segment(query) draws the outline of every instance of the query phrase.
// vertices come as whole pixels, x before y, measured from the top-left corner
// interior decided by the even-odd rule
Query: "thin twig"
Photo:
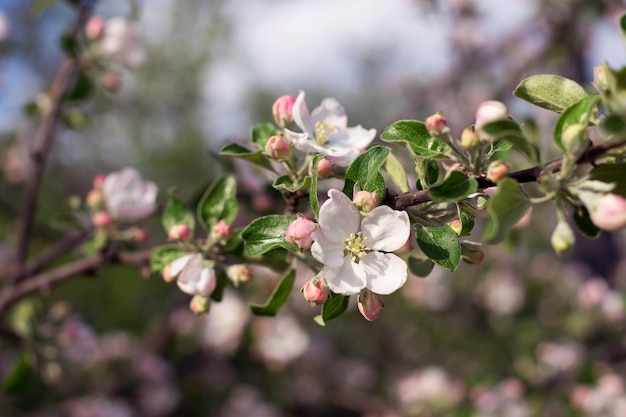
[[[38,257],[28,262],[25,267],[21,276],[17,277],[16,283],[22,280],[40,272],[48,265],[58,259],[62,255],[79,245],[87,238],[87,233],[84,231],[73,230],[69,232],[55,244],[38,255]]]

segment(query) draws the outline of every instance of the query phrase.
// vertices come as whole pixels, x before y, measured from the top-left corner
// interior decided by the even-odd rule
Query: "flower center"
[[[349,238],[345,242],[346,246],[344,251],[344,255],[351,254],[351,261],[357,263],[372,250],[363,243],[368,238],[362,236],[362,232],[350,234]]]
[[[315,131],[316,141],[318,145],[324,145],[328,140],[330,135],[337,133],[337,129],[334,125],[330,125],[326,122],[321,122],[317,121],[315,125]]]

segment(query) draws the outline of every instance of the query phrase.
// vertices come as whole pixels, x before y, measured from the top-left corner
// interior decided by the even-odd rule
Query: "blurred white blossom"
[[[204,316],[200,319],[201,333],[201,343],[208,348],[221,354],[228,355],[232,354],[239,346],[242,338],[243,332],[250,316],[250,310],[233,291],[225,291],[224,296],[221,302],[213,304],[211,308],[211,314]]]
[[[254,337],[253,350],[269,367],[278,369],[282,368],[305,353],[310,343],[308,335],[301,327],[293,316],[289,315],[281,315],[273,318],[257,318],[253,321],[252,330]]]
[[[156,199],[158,190],[155,183],[143,180],[137,170],[130,167],[108,174],[104,182],[102,190],[107,210],[115,219],[131,222],[138,221],[148,217],[156,211]]]

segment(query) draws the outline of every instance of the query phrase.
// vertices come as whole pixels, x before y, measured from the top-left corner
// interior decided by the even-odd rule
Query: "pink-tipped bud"
[[[481,103],[478,107],[475,115],[476,121],[475,123],[476,129],[480,129],[487,124],[495,121],[502,120],[506,119],[508,115],[508,110],[506,105],[502,102],[493,100],[489,100]]]
[[[510,170],[510,166],[508,164],[501,161],[494,161],[489,164],[487,175],[487,179],[492,182],[496,183],[507,176]]]
[[[199,295],[195,295],[190,302],[189,308],[193,313],[197,315],[206,314],[210,311],[210,299],[206,297],[203,297]]]
[[[88,192],[86,198],[86,202],[87,206],[93,210],[98,210],[104,208],[104,198],[102,192],[98,189],[93,189]]]
[[[479,142],[479,140],[477,136],[474,131],[470,128],[465,128],[467,129],[464,129],[461,135],[461,146],[465,149],[470,150],[476,147],[476,146]]]
[[[95,190],[101,190],[105,182],[107,176],[104,174],[98,174],[96,175],[95,175],[92,181],[92,188]]]
[[[113,93],[119,91],[122,86],[122,78],[117,74],[109,72],[104,74],[101,78],[101,82],[103,87],[108,91]]]
[[[313,240],[311,236],[316,227],[316,224],[310,220],[303,217],[300,217],[291,223],[288,227],[285,236],[285,241],[296,244],[301,249],[308,249],[312,246]]]
[[[188,240],[191,236],[192,232],[190,227],[185,224],[178,224],[173,226],[172,226],[168,232],[168,240],[173,241],[179,241],[177,240],[183,241]]]
[[[283,95],[277,99],[274,103],[272,107],[272,112],[274,120],[279,127],[284,128],[289,127],[293,122],[292,111],[296,98],[290,95]]]
[[[149,235],[149,233],[147,229],[140,227],[134,227],[132,230],[133,241],[136,243],[142,243],[146,241]]]
[[[333,175],[332,163],[328,158],[323,158],[318,161],[317,170],[317,175],[319,179],[324,179],[331,178]],[[309,167],[309,174],[312,175],[312,163]]]
[[[228,267],[226,273],[228,277],[233,283],[236,287],[243,283],[247,283],[251,281],[252,277],[248,266],[244,264],[236,264]]]
[[[104,34],[105,26],[105,21],[103,17],[99,15],[94,15],[90,17],[85,25],[85,34],[88,39],[93,40],[98,40],[102,38]]]
[[[457,219],[448,223],[448,224],[456,234],[460,236],[462,232],[462,224],[461,220]]]
[[[105,211],[100,211],[93,214],[92,220],[93,224],[98,228],[104,228],[113,224],[113,220],[109,213]]]
[[[430,116],[426,119],[426,126],[428,131],[432,134],[436,136],[446,133],[449,131],[445,117],[441,113],[437,113]]]
[[[221,219],[212,229],[212,237],[219,242],[223,243],[228,241],[232,236],[232,229],[231,225],[226,223]]]
[[[378,294],[374,293],[367,289],[363,289],[359,294],[358,299],[358,308],[361,313],[366,320],[371,321],[376,319],[381,312],[384,305],[381,296]]]
[[[461,259],[465,262],[472,264],[479,264],[483,262],[484,256],[484,252],[480,249],[480,245],[473,242],[461,242]]]
[[[604,195],[595,201],[595,207],[590,208],[590,219],[600,229],[608,231],[617,231],[626,227],[626,199],[617,194],[609,193]]]
[[[274,159],[280,160],[284,160],[288,157],[290,150],[290,144],[285,140],[283,136],[276,135],[269,138],[266,144],[265,149],[265,153]]]
[[[596,88],[600,92],[604,92],[609,90],[610,88],[605,68],[607,64],[601,64],[601,65],[594,67],[594,79],[593,83]]]
[[[353,203],[361,213],[368,213],[370,212],[379,205],[379,201],[377,193],[374,193],[366,191],[359,191],[354,194]]]
[[[303,285],[301,291],[306,301],[310,302],[313,305],[320,305],[325,303],[329,296],[329,289],[324,280],[320,276],[316,276]]]

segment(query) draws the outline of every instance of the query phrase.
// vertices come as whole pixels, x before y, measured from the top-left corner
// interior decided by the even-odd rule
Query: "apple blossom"
[[[372,321],[376,319],[381,312],[384,305],[381,297],[377,294],[370,291],[364,288],[359,294],[358,299],[358,309],[365,319]]]
[[[318,161],[317,170],[317,175],[319,179],[324,179],[331,178],[333,175],[332,163],[328,158],[323,158]],[[312,170],[313,166],[312,163],[309,167],[309,174],[312,175]]]
[[[93,223],[96,227],[101,228],[107,227],[113,223],[113,219],[111,218],[110,214],[105,211],[99,211],[93,214],[92,221]]]
[[[100,45],[100,51],[103,56],[129,68],[135,68],[140,65],[144,57],[143,51],[140,47],[137,41],[137,27],[136,23],[120,17],[115,17],[108,20],[105,25],[104,32]]]
[[[310,113],[305,102],[305,93],[301,90],[294,104],[292,113],[295,124],[301,129],[303,133],[297,133],[285,128],[286,138],[298,149],[304,152],[325,154],[331,160],[340,166],[348,166],[374,138],[376,134],[376,129],[367,130],[359,125],[354,127],[347,127],[347,118],[344,108],[333,98],[327,98],[323,100],[320,106],[316,108]]]
[[[270,137],[267,142],[265,148],[265,153],[274,159],[280,160],[284,160],[288,157],[290,149],[290,145],[283,137],[279,135],[275,135]]]
[[[156,198],[158,190],[156,185],[152,182],[144,182],[137,171],[133,168],[126,168],[119,171],[111,173],[107,176],[102,187],[102,193],[103,193],[107,210],[114,219],[131,222],[141,220],[153,214],[156,210]]]
[[[236,287],[240,284],[249,282],[252,278],[248,265],[244,264],[235,264],[228,267],[226,271],[226,274],[231,281]]]
[[[506,119],[508,114],[508,110],[505,104],[499,101],[490,100],[481,103],[478,108],[475,115],[475,127],[476,131],[481,133],[479,137],[489,142],[493,141],[493,138],[483,132],[482,129],[485,125],[495,121]]]
[[[178,275],[177,283],[179,288],[184,292],[191,295],[198,295],[203,297],[207,297],[212,293],[216,286],[216,274],[209,261],[205,261],[200,254],[193,254],[187,261]]]
[[[494,183],[496,183],[502,179],[506,177],[510,170],[510,165],[501,161],[497,160],[490,163],[488,169],[486,178]]]
[[[445,117],[441,113],[437,113],[428,117],[425,122],[427,129],[431,134],[436,135],[440,135],[448,132],[449,130]]]
[[[311,233],[314,241],[311,250],[313,257],[325,265],[325,278],[330,289],[336,293],[347,295],[358,294],[362,289],[366,288],[378,294],[389,294],[397,290],[407,281],[407,266],[403,260],[392,252],[402,247],[410,236],[410,222],[406,212],[394,210],[387,206],[378,206],[364,218],[348,197],[337,189],[330,189],[328,193],[329,198],[322,206],[319,213],[319,227]]]
[[[88,39],[93,40],[101,39],[104,34],[105,25],[105,21],[103,17],[99,15],[94,15],[90,17],[85,25],[85,34]]]
[[[329,289],[323,279],[318,275],[313,278],[305,283],[301,290],[306,301],[310,302],[313,305],[317,305],[324,304],[328,298],[329,294]]]
[[[190,238],[192,234],[192,230],[188,225],[184,224],[179,224],[172,226],[168,232],[168,240],[172,241],[177,240],[185,241]]]
[[[462,131],[460,142],[461,140],[461,145],[464,149],[468,149],[469,150],[474,148],[479,142],[478,138],[476,134],[473,129],[469,128],[467,128]]]
[[[229,240],[232,236],[232,225],[228,224],[221,219],[213,228],[211,232],[213,238],[220,242],[225,242]]]
[[[279,127],[284,128],[289,127],[293,122],[292,110],[296,100],[293,96],[289,95],[283,95],[277,99],[274,103],[272,107],[272,112],[274,120]]]
[[[187,254],[175,259],[175,260],[166,265],[162,272],[163,279],[168,283],[173,281],[178,278],[179,275],[187,264],[192,258],[195,254]]]
[[[313,243],[312,234],[316,227],[315,223],[310,220],[303,217],[300,217],[291,223],[286,230],[285,239],[288,242],[296,244],[301,249],[309,249]]]
[[[626,199],[619,195],[610,193],[594,197],[585,199],[582,194],[581,197],[589,211],[591,221],[600,229],[610,231],[617,231],[626,227]]]

